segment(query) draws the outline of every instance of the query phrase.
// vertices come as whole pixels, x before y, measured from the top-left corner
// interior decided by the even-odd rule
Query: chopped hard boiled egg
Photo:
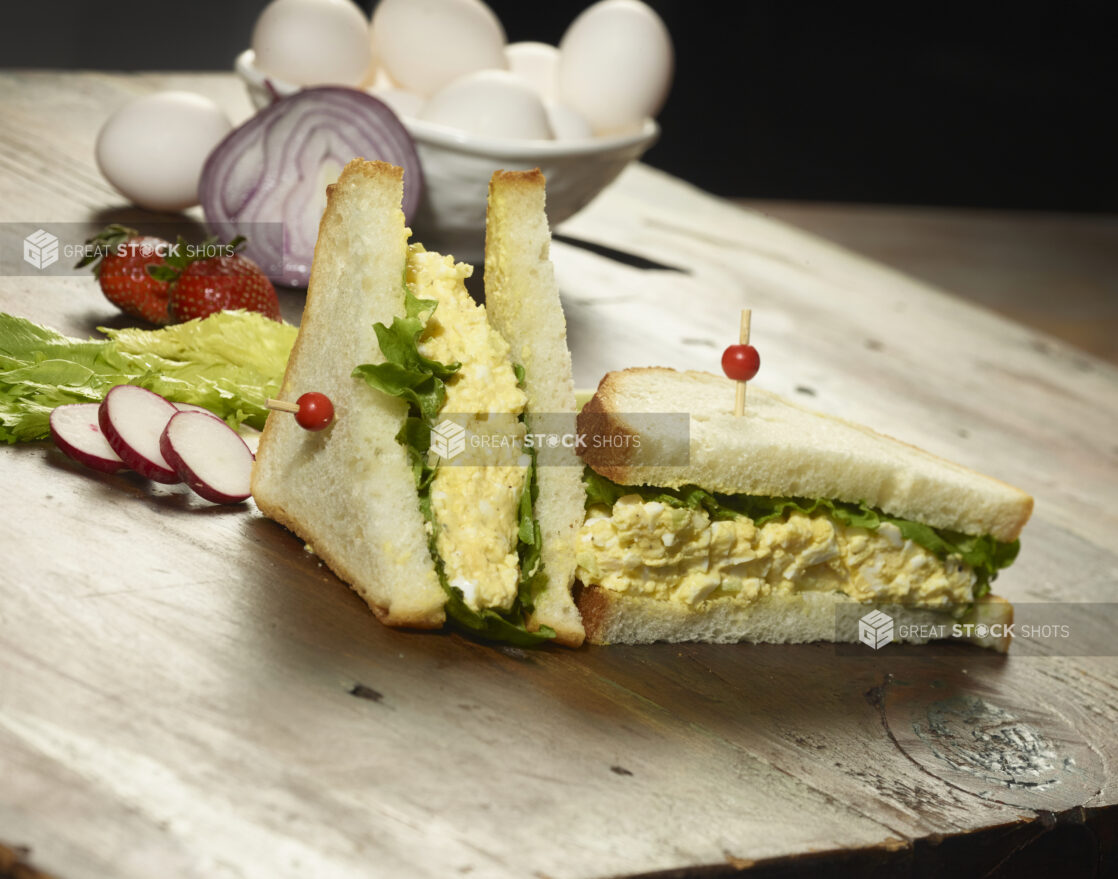
[[[973,601],[976,576],[970,568],[952,559],[944,560],[902,536],[897,526],[884,522],[876,531],[842,525],[825,515],[811,516],[796,511],[784,519],[758,526],[748,517],[712,521],[705,511],[674,507],[655,501],[645,502],[636,494],[618,499],[611,509],[603,505],[592,506],[577,539],[578,578],[584,583],[627,594],[695,605],[709,599],[729,598],[747,603],[767,596],[814,590],[842,592],[857,600],[944,608]]]
[[[413,244],[409,252],[406,282],[416,297],[438,302],[417,345],[421,355],[444,363],[459,362],[462,368],[446,382],[446,398],[439,418],[450,417],[465,428],[467,438],[487,435],[486,424],[498,423],[519,433],[507,444],[495,444],[478,451],[472,449],[465,464],[449,459],[440,463],[429,490],[436,527],[436,546],[451,586],[460,589],[467,604],[473,608],[509,609],[516,597],[519,577],[517,546],[519,504],[528,472],[520,458],[524,427],[516,418],[524,409],[527,400],[511,365],[509,344],[489,325],[484,308],[471,299],[463,282],[473,272],[470,266]]]

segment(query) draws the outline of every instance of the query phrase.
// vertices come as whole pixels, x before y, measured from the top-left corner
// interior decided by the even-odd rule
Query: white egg
[[[394,80],[406,90],[429,97],[457,78],[478,70],[506,68],[504,49],[506,40],[504,30],[493,11],[480,0],[381,0],[375,9],[372,20],[373,37],[383,66]]]
[[[418,115],[425,101],[423,97],[400,87],[388,74],[382,67],[376,69],[371,77],[371,84],[366,87],[367,91],[388,105],[399,116],[414,117]]]
[[[558,75],[560,100],[585,117],[597,135],[634,129],[645,117],[656,115],[666,98],[673,72],[673,48],[666,26],[652,9],[638,0],[603,0],[582,12],[567,29],[559,45],[560,57]]]
[[[593,137],[592,129],[586,119],[575,111],[564,105],[552,102],[546,102],[545,106],[550,126],[556,140],[564,141],[585,140]]]
[[[482,70],[456,80],[428,100],[420,114],[421,119],[446,125],[471,133],[491,138],[526,139],[552,139],[552,132],[543,103],[536,91],[523,79],[505,70]]]
[[[138,206],[157,211],[177,211],[198,204],[197,189],[202,168],[210,152],[233,129],[230,120],[212,100],[192,93],[170,91],[152,94],[133,101],[117,111],[105,122],[98,136],[95,149],[96,162],[106,179],[123,195]]]
[[[557,78],[559,59],[559,50],[555,47],[541,42],[520,42],[507,45],[505,55],[509,71],[522,77],[534,87],[544,101],[555,101],[558,96]]]
[[[286,83],[303,86],[334,84],[353,86],[365,81],[372,65],[372,50],[369,37],[369,23],[364,14],[351,0],[273,0],[257,19],[252,38],[256,67]]]
[[[414,117],[418,116],[425,102],[423,97],[399,88],[392,87],[386,88],[375,87],[368,90],[371,94],[389,106],[398,117]]]

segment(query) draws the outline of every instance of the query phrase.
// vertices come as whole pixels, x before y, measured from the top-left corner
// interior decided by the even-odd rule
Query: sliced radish
[[[100,426],[109,444],[125,464],[145,477],[161,483],[172,484],[182,480],[160,451],[160,437],[169,420],[179,412],[175,406],[159,395],[134,385],[118,385],[108,392],[100,405],[98,416]]]
[[[52,410],[49,420],[50,434],[60,450],[76,461],[99,471],[110,473],[124,469],[126,465],[108,443],[98,421],[99,403],[61,405]]]
[[[167,424],[160,439],[160,448],[163,456],[175,469],[183,481],[200,496],[215,503],[238,503],[250,497],[250,483],[254,457],[242,438],[224,422],[205,412],[182,411],[174,415]]]
[[[172,405],[179,411],[192,411],[199,412],[211,415],[212,417],[221,418],[207,408],[194,404],[176,402],[172,401]]]

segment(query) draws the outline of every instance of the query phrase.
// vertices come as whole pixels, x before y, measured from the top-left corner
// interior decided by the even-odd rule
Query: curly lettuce
[[[155,330],[101,328],[107,339],[75,339],[11,314],[0,313],[0,441],[11,443],[48,439],[50,411],[62,404],[99,402],[113,386],[131,383],[151,390],[175,402],[197,404],[217,413],[234,427],[244,423],[261,430],[267,415],[266,399],[277,394],[298,329],[252,312],[229,311]]]

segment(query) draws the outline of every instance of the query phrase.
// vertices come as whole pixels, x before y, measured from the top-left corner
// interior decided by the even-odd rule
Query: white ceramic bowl
[[[401,118],[416,143],[425,178],[425,189],[413,225],[416,237],[430,249],[453,254],[457,259],[478,264],[483,257],[486,203],[489,179],[495,170],[524,170],[539,167],[547,179],[547,212],[552,228],[584,207],[621,172],[628,163],[639,158],[659,136],[659,127],[653,119],[645,119],[639,131],[630,134],[577,141],[503,140],[483,138],[413,117]],[[278,98],[298,91],[298,87],[265,75],[254,66],[254,52],[248,48],[237,57],[234,68],[245,84],[252,102],[259,110]]]

